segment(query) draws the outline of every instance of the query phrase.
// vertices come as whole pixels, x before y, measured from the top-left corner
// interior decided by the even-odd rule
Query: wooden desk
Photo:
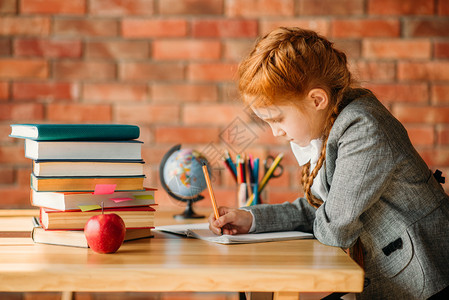
[[[32,225],[30,216],[36,214],[36,210],[24,210],[16,211],[0,210],[0,291],[89,291],[93,292],[110,291],[172,292],[177,291],[219,292],[237,292],[241,291],[274,292],[275,299],[298,299],[298,292],[321,292],[325,291],[346,292],[361,292],[363,285],[364,271],[340,249],[323,245],[315,240],[302,240],[254,244],[232,245],[221,245],[159,232],[155,232],[155,238],[124,243],[116,254],[97,254],[90,249],[38,244],[34,244],[28,234]],[[156,225],[162,225],[179,222],[172,219],[173,212],[159,211],[156,216]]]

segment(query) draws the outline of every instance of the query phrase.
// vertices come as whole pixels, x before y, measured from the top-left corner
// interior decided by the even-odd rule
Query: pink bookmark
[[[97,184],[95,187],[94,193],[92,194],[96,195],[111,194],[115,193],[114,192],[116,187],[116,184]]]
[[[122,202],[134,200],[131,198],[110,198],[110,200],[114,201],[116,203]]]

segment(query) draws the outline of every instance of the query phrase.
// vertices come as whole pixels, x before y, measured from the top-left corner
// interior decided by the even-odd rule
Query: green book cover
[[[12,124],[10,137],[21,138],[43,141],[74,140],[85,141],[90,141],[95,140],[99,141],[128,140],[136,139],[140,136],[140,131],[139,127],[135,125],[117,124]]]

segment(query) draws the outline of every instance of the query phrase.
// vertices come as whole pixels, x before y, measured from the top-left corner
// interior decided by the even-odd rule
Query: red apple
[[[112,213],[108,214],[101,214],[91,217],[87,222],[84,228],[84,232],[89,246],[93,251],[100,253],[113,253],[117,251],[123,243],[126,231],[125,223],[119,215]]]

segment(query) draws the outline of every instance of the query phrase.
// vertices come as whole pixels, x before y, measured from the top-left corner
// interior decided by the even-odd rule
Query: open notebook
[[[222,244],[236,244],[251,243],[266,242],[287,240],[302,239],[313,238],[313,234],[297,231],[270,232],[266,233],[241,234],[235,235],[222,235],[220,236],[216,235],[209,230],[209,223],[196,223],[194,224],[170,225],[162,226],[158,226],[154,229],[161,231],[177,234]]]

